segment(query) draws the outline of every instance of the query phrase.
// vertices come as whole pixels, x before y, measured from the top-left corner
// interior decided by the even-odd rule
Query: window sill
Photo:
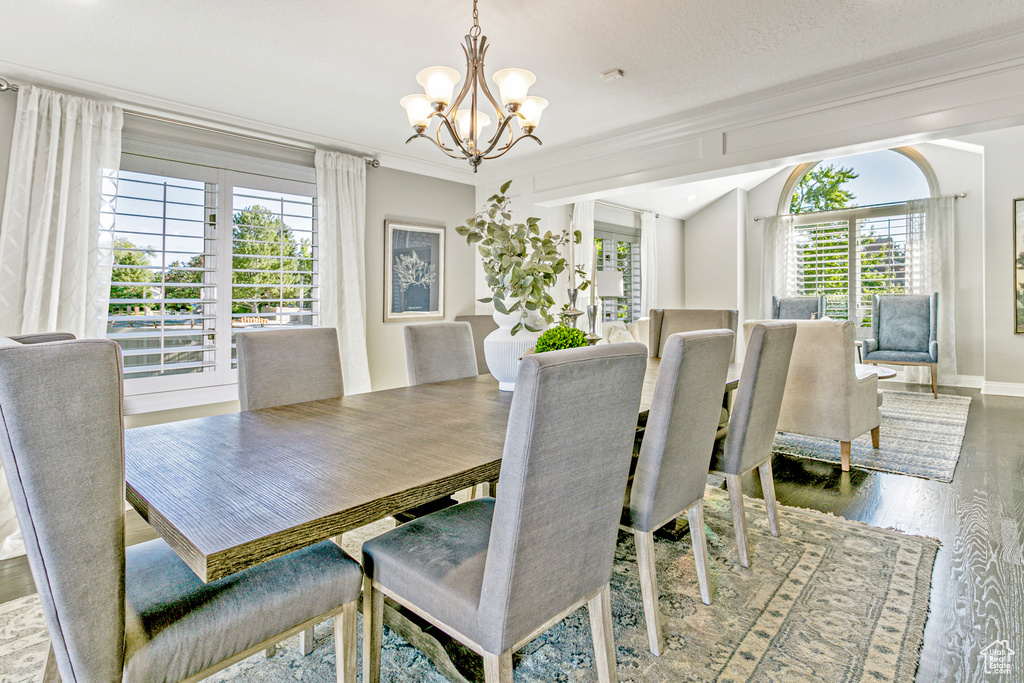
[[[237,384],[224,385],[128,395],[124,397],[124,415],[136,415],[160,411],[192,407],[238,400],[238,389]]]

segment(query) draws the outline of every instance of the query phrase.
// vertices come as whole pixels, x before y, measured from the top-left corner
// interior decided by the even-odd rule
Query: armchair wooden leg
[[[634,536],[637,558],[644,616],[648,636],[650,651],[656,656],[660,656],[663,648],[661,616],[659,606],[659,596],[656,571],[653,532],[634,531]]]
[[[937,364],[933,363],[931,366],[931,384],[934,398],[937,399],[937,391],[938,381]]]
[[[763,496],[766,506],[770,529],[773,536],[779,537],[779,530],[777,514],[777,508],[771,459],[767,460],[758,467],[758,471],[762,488]]]
[[[375,589],[369,577],[364,577],[363,586],[363,683],[380,683],[380,663],[382,646],[384,599],[383,593]]]
[[[612,628],[612,618],[610,606],[610,586],[606,584],[588,603],[588,609],[595,652],[595,660],[599,683],[618,683],[615,649]]]
[[[738,558],[742,567],[750,567],[749,553],[746,530],[741,478],[738,474],[726,474],[725,476],[729,497],[737,543]]]
[[[847,441],[840,442],[841,452],[841,463],[842,471],[846,472],[850,471],[851,442]]]
[[[311,627],[300,633],[300,650],[303,656],[308,656],[314,650],[314,628]]]
[[[265,657],[269,659],[275,656],[277,650],[277,646],[276,644],[266,648],[265,653]]]
[[[485,683],[512,683],[513,679],[512,652],[510,649],[498,655],[487,653],[483,653]]]
[[[46,658],[42,680],[42,683],[61,683],[61,677],[56,664],[53,648],[51,644]]]
[[[353,601],[344,605],[341,613],[334,617],[334,628],[336,667],[336,679],[338,683],[356,683],[357,679],[357,609],[358,601]]]
[[[871,429],[871,437],[874,450],[880,448],[880,426]]]
[[[704,521],[703,506],[703,499],[701,499],[687,510],[691,539],[695,561],[695,565],[703,604],[711,605],[712,600],[710,581],[709,562]]]

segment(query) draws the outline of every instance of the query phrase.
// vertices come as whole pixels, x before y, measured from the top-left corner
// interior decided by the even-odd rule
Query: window
[[[633,322],[641,316],[640,309],[641,305],[640,240],[639,229],[603,223],[595,223],[595,241],[598,251],[598,270],[615,269],[622,272],[624,297],[620,298],[606,298],[601,301],[601,320],[607,322],[612,321]]]
[[[229,385],[237,382],[234,339],[238,330],[255,327],[312,326],[319,323],[315,183],[213,166],[209,162],[231,162],[231,155],[189,153],[207,163],[193,163],[155,157],[148,149],[146,153],[123,153],[114,205],[114,262],[106,336],[122,347],[126,395],[141,394]],[[271,172],[282,166],[282,176],[289,173],[287,165],[265,162]]]

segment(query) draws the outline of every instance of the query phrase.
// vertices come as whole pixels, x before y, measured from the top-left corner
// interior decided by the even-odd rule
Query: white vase
[[[542,330],[537,332],[531,332],[524,327],[513,336],[511,330],[520,320],[519,312],[508,315],[494,311],[493,318],[500,328],[488,334],[483,343],[487,370],[498,380],[500,391],[514,391],[520,360],[526,351],[535,345],[545,326],[536,312],[529,313],[526,320],[530,326]]]

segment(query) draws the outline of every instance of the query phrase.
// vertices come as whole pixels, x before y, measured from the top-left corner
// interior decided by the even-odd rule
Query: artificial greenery
[[[588,346],[586,335],[581,330],[560,324],[547,330],[538,338],[535,348],[535,353],[540,353],[548,351]]]
[[[484,303],[492,303],[497,311],[503,314],[519,313],[520,321],[510,330],[513,335],[524,328],[530,331],[538,331],[526,323],[527,314],[535,311],[548,325],[555,320],[549,309],[555,302],[547,290],[556,283],[558,275],[566,269],[565,259],[560,256],[560,247],[571,242],[579,244],[583,236],[579,230],[571,235],[568,229],[557,235],[547,231],[541,235],[538,218],[530,217],[523,223],[514,222],[510,209],[510,198],[505,195],[511,184],[509,180],[500,189],[499,193],[491,196],[481,211],[455,230],[471,244],[479,243],[478,250],[482,257],[487,286],[492,290],[492,296],[478,300]]]

